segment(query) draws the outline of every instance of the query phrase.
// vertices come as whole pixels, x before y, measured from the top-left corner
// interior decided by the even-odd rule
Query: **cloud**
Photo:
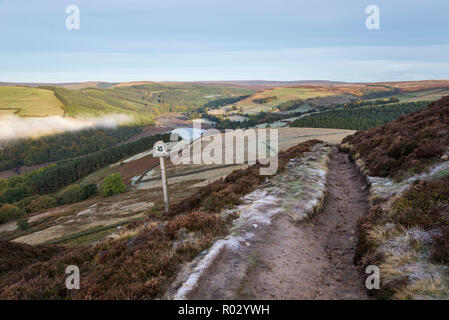
[[[33,137],[69,131],[78,131],[93,128],[114,128],[122,124],[130,122],[133,118],[128,115],[109,115],[97,118],[73,118],[57,116],[53,116],[41,118],[23,118],[15,116],[6,116],[0,117],[0,140],[18,139],[22,138]]]

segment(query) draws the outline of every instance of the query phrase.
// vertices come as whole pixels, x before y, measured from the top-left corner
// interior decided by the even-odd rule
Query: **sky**
[[[38,0],[0,0],[0,82],[50,82],[107,81],[112,82],[137,81],[272,80],[329,80],[355,82],[399,81],[408,80],[449,79],[449,1],[445,0],[197,0]],[[72,31],[66,27],[66,7],[74,4],[80,9],[80,28]],[[364,23],[369,15],[365,11],[369,5],[378,5],[380,29],[369,30]]]

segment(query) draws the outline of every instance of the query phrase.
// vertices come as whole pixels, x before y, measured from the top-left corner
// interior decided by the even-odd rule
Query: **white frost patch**
[[[449,170],[449,160],[441,163],[436,164],[430,167],[428,172],[421,173],[408,178],[400,182],[396,182],[389,178],[376,177],[370,176],[366,176],[371,185],[370,189],[372,194],[378,195],[384,198],[390,198],[396,195],[402,194],[405,190],[409,188],[414,181],[419,180],[423,180],[431,178],[436,175],[445,170]]]
[[[407,230],[406,230],[404,234],[392,237],[383,242],[379,250],[387,256],[395,256],[397,261],[404,261],[394,267],[395,271],[403,275],[407,275],[409,279],[412,283],[428,279],[443,279],[449,271],[448,266],[433,263],[428,260],[432,243],[433,236],[440,233],[440,230],[434,230],[426,231],[417,227]],[[417,240],[422,245],[420,250],[415,249],[413,246],[413,242]]]
[[[382,245],[379,249],[384,253],[391,254],[395,256],[399,256],[404,254],[412,249],[411,246],[412,241],[416,240],[422,243],[422,245],[427,246],[432,243],[432,238],[438,231],[436,230],[426,231],[420,228],[416,227],[406,230],[403,234],[387,239]],[[426,255],[426,252],[422,251],[422,256]]]
[[[139,180],[140,176],[135,176],[131,178],[131,185],[134,186],[138,180]]]
[[[178,290],[175,295],[173,299],[176,300],[185,300],[190,292],[198,287],[200,278],[204,274],[220,255],[222,251],[226,248],[234,250],[240,246],[240,242],[246,241],[246,239],[239,237],[232,236],[225,239],[219,240],[209,249],[206,255],[200,262],[196,267],[193,272]]]
[[[269,225],[271,222],[273,216],[282,211],[282,208],[280,208],[280,199],[274,196],[269,194],[266,190],[262,189],[257,189],[243,198],[244,204],[239,206],[232,211],[240,211],[240,216],[237,221],[238,225],[261,224]]]

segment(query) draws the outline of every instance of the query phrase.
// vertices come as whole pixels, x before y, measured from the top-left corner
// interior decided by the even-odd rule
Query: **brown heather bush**
[[[51,246],[33,246],[21,244],[16,243],[2,240],[0,240],[0,278],[5,273],[11,271],[16,271],[21,269],[25,266],[39,261],[44,261],[48,260],[52,257],[63,251],[63,249],[59,247]]]
[[[447,207],[449,204],[449,176],[435,181],[416,181],[406,192],[403,196],[396,200],[393,206],[393,222],[398,223],[407,228],[418,226],[426,230],[434,229],[442,226],[448,223],[447,218]]]
[[[357,153],[363,159],[372,176],[400,178],[407,174],[422,171],[430,163],[437,160],[449,145],[449,95],[441,99],[418,111],[409,115],[403,116],[397,120],[381,126],[346,137],[342,143],[348,143],[353,146],[350,153],[354,158]]]
[[[228,176],[201,189],[194,195],[174,206],[170,213],[160,218],[150,217],[146,220],[158,221],[158,225],[131,237],[115,241],[103,242],[93,247],[66,248],[45,246],[34,247],[6,242],[0,242],[0,252],[6,247],[10,256],[6,261],[0,256],[3,275],[0,271],[0,299],[151,299],[160,298],[174,279],[182,264],[191,260],[204,250],[210,247],[215,239],[226,232],[228,224],[236,216],[228,216],[225,220],[217,213],[225,206],[238,203],[240,197],[252,190],[267,177],[259,176],[259,163],[247,169],[234,171]],[[314,140],[298,145],[279,155],[279,169],[283,169],[290,158],[297,157],[320,141]],[[80,269],[80,290],[69,291],[65,287],[65,268],[69,265],[77,265]],[[127,226],[127,230],[140,227],[145,222],[139,221]],[[13,255],[14,250],[18,255]]]
[[[39,261],[20,269],[20,272],[8,272],[6,276],[0,279],[0,299],[153,299],[163,294],[167,286],[173,279],[182,263],[189,261],[202,251],[210,246],[216,236],[221,234],[225,229],[225,221],[219,216],[196,212],[174,218],[161,228],[155,228],[143,232],[135,237],[110,243],[103,243],[97,247],[68,249],[46,261]],[[65,287],[65,267],[72,264],[80,267],[81,279],[80,290],[69,291]],[[185,230],[196,233],[198,241],[191,243],[185,243],[173,250],[173,245],[176,234]]]

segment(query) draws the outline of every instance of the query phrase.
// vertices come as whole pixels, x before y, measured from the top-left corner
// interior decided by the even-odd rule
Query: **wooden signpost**
[[[169,157],[169,153],[167,152],[167,148],[164,142],[163,141],[159,141],[154,144],[153,151],[153,157],[159,157],[160,161],[161,173],[162,183],[164,195],[165,209],[166,212],[168,212],[170,208],[170,201],[169,199],[167,183],[165,167],[165,157]]]

